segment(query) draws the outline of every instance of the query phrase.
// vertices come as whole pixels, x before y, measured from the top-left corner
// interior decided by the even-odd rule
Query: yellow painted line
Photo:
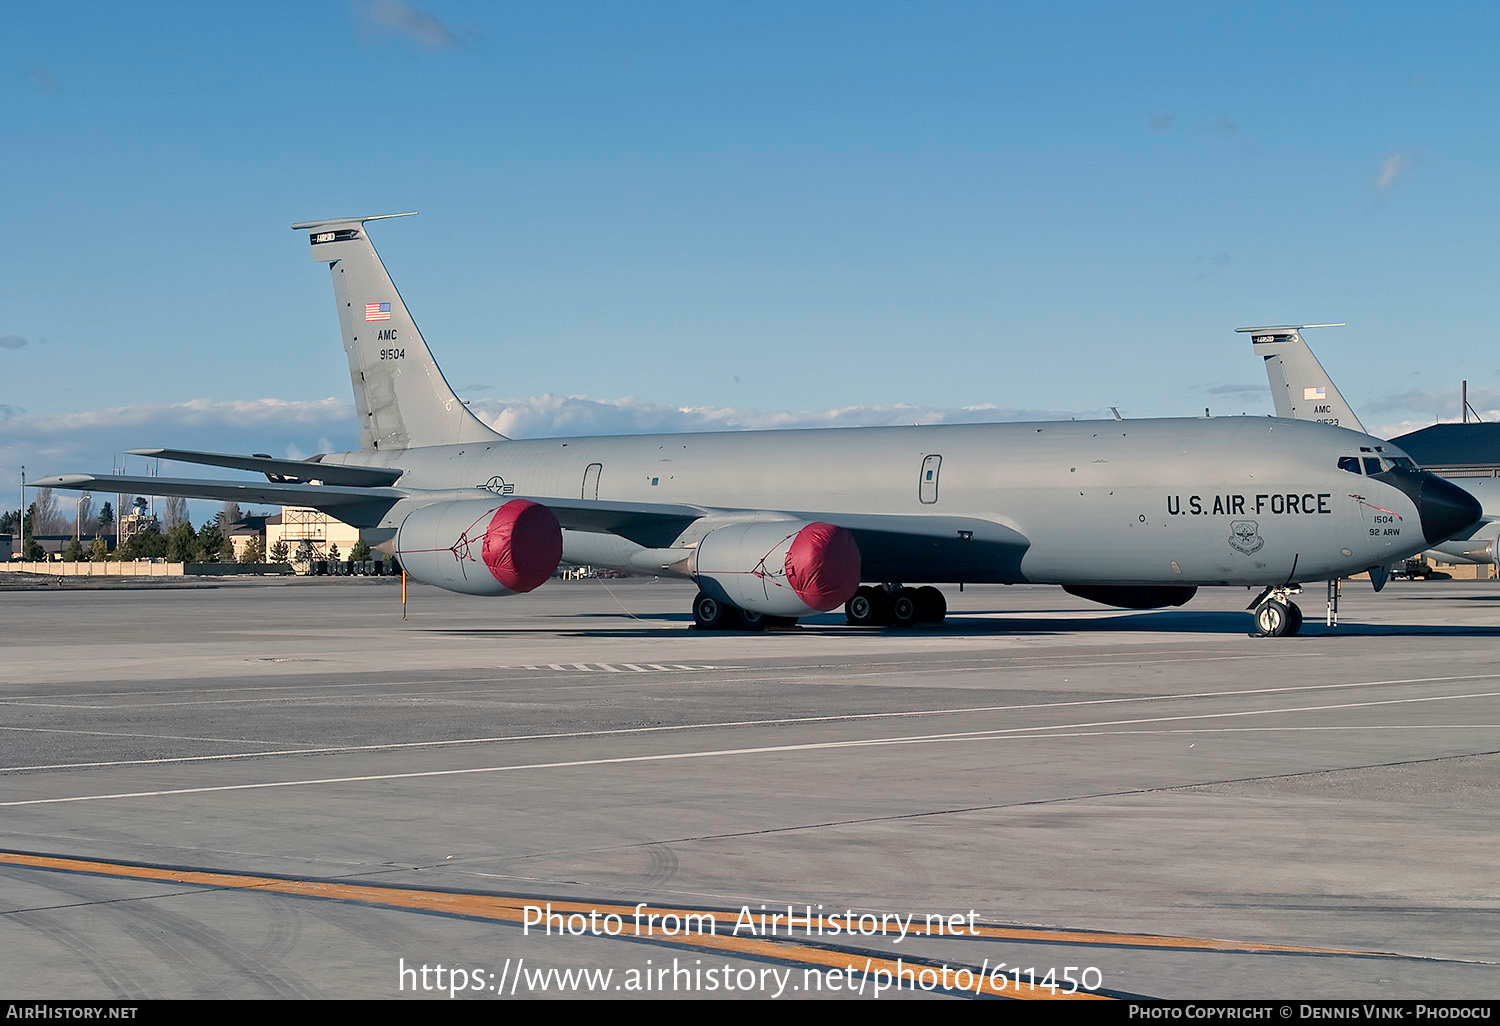
[[[132,865],[90,860],[0,852],[0,864],[107,876],[361,902],[397,908],[517,923],[524,923],[524,908],[536,901],[470,893],[457,893],[312,881],[287,880],[250,875]],[[641,934],[643,938],[682,948],[720,950],[727,954],[769,958],[788,963],[817,966],[866,974],[887,973],[896,981],[929,969],[940,978],[945,967],[940,963],[860,955],[777,940],[712,935],[670,936]],[[1012,979],[1001,977],[1004,986],[997,986],[991,973],[964,991],[978,995],[1035,1000],[1111,1000],[1107,997],[1082,991],[1071,994],[1040,989],[1015,989]],[[634,916],[635,906],[553,902],[553,911],[575,911]],[[658,914],[673,914],[653,908]]]
[[[368,886],[317,881],[305,881],[0,852],[0,864],[231,888],[264,890],[301,896],[339,899],[523,923],[525,907],[549,906],[555,914],[614,915],[633,921],[637,906]],[[1403,957],[1393,953],[1176,936],[995,926],[975,923],[972,933],[966,920],[958,931],[928,930],[914,918],[906,935],[914,937],[957,937],[1107,946],[1186,949],[1223,952],[1307,954],[1389,958]],[[851,933],[844,916],[817,915],[805,926],[797,915],[798,932],[823,936],[900,935],[899,927],[878,922]],[[721,909],[662,907],[646,903],[642,915],[675,916],[681,920],[712,915],[719,922],[738,914]],[[758,931],[763,933],[761,915],[779,914],[775,908],[753,913]],[[783,915],[777,929],[787,930]],[[747,939],[736,936],[733,940],[742,944]]]
[[[1279,945],[1205,938],[993,926],[975,922],[972,933],[966,920],[959,930],[928,930],[914,917],[905,936],[914,937],[980,938],[1023,941],[1038,941],[1084,945],[1172,948],[1223,952],[1308,954],[1398,958],[1403,957],[1392,953],[1316,947]],[[554,912],[564,914],[598,912],[601,917],[610,913],[628,917],[635,914],[635,906],[539,899],[504,898],[495,900],[514,903],[514,907],[536,906],[539,900]],[[851,935],[845,916],[814,915],[808,927],[803,925],[804,915],[796,912],[797,932],[840,937]],[[738,914],[724,910],[670,908],[648,904],[642,913],[682,918],[712,914],[721,920]],[[861,928],[860,933],[900,936],[900,926],[878,923]],[[759,930],[762,915],[782,915],[777,929],[786,930],[786,916],[777,911],[777,907],[751,913]],[[880,919],[878,913],[863,913],[868,918]]]

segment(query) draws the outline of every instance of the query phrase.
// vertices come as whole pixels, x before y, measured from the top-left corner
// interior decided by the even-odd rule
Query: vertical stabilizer
[[[1298,325],[1237,328],[1237,332],[1251,334],[1254,351],[1263,358],[1271,388],[1276,416],[1332,424],[1363,432],[1364,428],[1300,334],[1307,327],[1330,327],[1342,325]]]
[[[360,427],[362,449],[387,450],[422,446],[493,440],[503,437],[480,422],[449,387],[364,230],[365,222],[404,214],[298,222],[292,229],[308,231],[314,260],[330,265],[344,348],[348,359]]]

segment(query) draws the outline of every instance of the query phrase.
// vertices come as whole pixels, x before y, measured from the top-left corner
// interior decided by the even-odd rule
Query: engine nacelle
[[[1456,562],[1486,564],[1500,562],[1497,558],[1495,537],[1484,538],[1455,539],[1435,545],[1427,554],[1435,555],[1439,562]]]
[[[739,608],[772,616],[800,617],[839,608],[855,593],[860,581],[860,554],[854,538],[847,530],[827,523],[796,521],[763,521],[728,525],[709,532],[698,545],[694,559],[694,573],[700,587],[717,598]]]
[[[456,592],[496,596],[529,592],[544,583],[555,571],[562,556],[562,531],[556,516],[546,506],[520,498],[502,502],[489,499],[464,499],[430,504],[412,511],[401,524],[394,540],[395,553],[405,571],[416,580]]]

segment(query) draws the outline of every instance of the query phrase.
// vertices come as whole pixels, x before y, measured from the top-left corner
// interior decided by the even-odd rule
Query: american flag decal
[[[388,321],[390,318],[390,302],[381,302],[379,303],[367,303],[365,309],[365,322],[378,321]]]
[[[1326,389],[1322,387],[1304,387],[1304,401],[1319,401],[1326,400]]]

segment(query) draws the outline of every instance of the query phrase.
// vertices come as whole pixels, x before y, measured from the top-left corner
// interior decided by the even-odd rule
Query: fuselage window
[[[1359,458],[1346,456],[1338,459],[1338,469],[1358,475],[1361,473],[1359,461]]]
[[[1365,457],[1363,461],[1366,475],[1374,475],[1382,472],[1381,459],[1377,457]]]

